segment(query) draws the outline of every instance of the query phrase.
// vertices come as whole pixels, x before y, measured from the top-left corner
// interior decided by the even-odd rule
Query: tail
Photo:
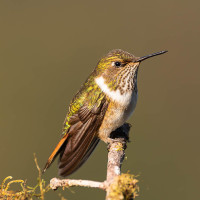
[[[60,152],[61,148],[68,137],[69,134],[65,134],[58,144],[57,145],[56,147],[48,159],[46,164],[45,165],[45,166],[42,172],[43,173],[48,169],[54,160]]]

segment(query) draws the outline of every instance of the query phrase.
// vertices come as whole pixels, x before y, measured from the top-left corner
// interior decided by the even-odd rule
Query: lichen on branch
[[[34,197],[41,198],[39,199],[44,200],[44,194],[48,192],[50,189],[49,185],[46,186],[45,180],[41,178],[41,170],[38,164],[36,157],[34,153],[34,159],[37,169],[39,173],[37,180],[37,185],[33,187],[28,186],[25,180],[11,180],[13,176],[9,176],[5,178],[2,182],[0,186],[0,199],[4,199],[8,200],[15,199],[26,200],[30,199],[30,200]],[[12,184],[14,184],[14,183],[19,185],[19,190],[15,191],[10,189]]]

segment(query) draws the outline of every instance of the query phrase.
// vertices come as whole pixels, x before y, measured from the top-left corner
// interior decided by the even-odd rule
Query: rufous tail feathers
[[[58,154],[60,149],[68,137],[69,134],[65,134],[62,139],[61,139],[52,153],[48,159],[46,164],[42,172],[43,173],[48,169]]]

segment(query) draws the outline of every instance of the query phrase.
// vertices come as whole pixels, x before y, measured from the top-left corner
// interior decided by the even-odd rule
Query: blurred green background
[[[0,90],[1,94],[0,107],[0,181],[10,174],[16,179],[27,179],[28,185],[36,185],[37,171],[33,159],[33,153],[36,153],[40,166],[43,167],[49,155],[59,140],[63,123],[69,102],[95,66],[99,59],[111,49],[118,48],[128,51],[137,56],[141,56],[162,50],[169,50],[167,54],[148,60],[141,64],[138,83],[139,95],[138,104],[133,116],[129,121],[132,125],[131,134],[131,141],[126,152],[128,159],[124,162],[122,172],[130,172],[139,175],[140,196],[136,199],[160,200],[179,199],[183,200],[194,199],[200,199],[199,188],[200,172],[199,146],[200,136],[199,131],[200,69],[199,64],[200,2],[196,0],[175,0],[161,1],[157,0],[125,1],[97,1],[27,0],[0,0]],[[69,178],[79,178],[103,181],[106,175],[107,149],[105,144],[101,143],[87,162],[75,173]],[[73,188],[74,194],[70,190],[51,192],[46,195],[46,199],[60,199],[57,194],[61,192],[68,200],[87,199],[104,199],[104,192],[96,189]],[[57,176],[57,160],[44,175],[44,179],[48,182],[53,177]]]

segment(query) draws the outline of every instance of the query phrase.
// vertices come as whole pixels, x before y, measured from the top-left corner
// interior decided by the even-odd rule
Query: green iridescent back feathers
[[[94,80],[94,76],[90,76],[90,78],[82,85],[81,89],[75,96],[71,102],[69,107],[69,111],[66,118],[64,123],[63,134],[65,134],[69,128],[70,126],[69,121],[71,116],[77,113],[80,108],[84,105],[87,105],[88,109],[92,109],[94,106],[94,105],[98,107],[105,96],[105,95],[97,85]],[[95,73],[94,71],[93,73]]]

